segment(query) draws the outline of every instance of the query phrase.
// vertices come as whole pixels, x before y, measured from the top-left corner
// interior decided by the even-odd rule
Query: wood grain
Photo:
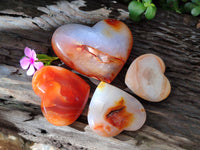
[[[156,18],[150,21],[144,20],[138,23],[134,23],[128,17],[127,7],[113,1],[108,2],[102,1],[86,1],[81,0],[67,1],[36,1],[32,2],[24,0],[12,0],[8,2],[0,1],[0,68],[0,129],[12,131],[27,139],[37,142],[48,143],[62,149],[127,149],[141,150],[156,149],[189,149],[198,149],[200,137],[200,52],[200,30],[196,28],[199,18],[179,14],[162,10],[158,10]],[[33,92],[31,86],[31,77],[27,77],[25,72],[19,68],[19,61],[23,55],[23,51],[25,46],[31,47],[39,53],[45,53],[54,56],[50,43],[52,34],[56,28],[63,24],[70,23],[79,23],[91,26],[98,21],[109,17],[119,19],[125,22],[130,28],[133,34],[134,40],[134,45],[130,56],[126,64],[112,84],[128,92],[140,100],[147,111],[147,120],[143,128],[136,132],[125,132],[113,138],[105,138],[94,134],[89,128],[87,124],[87,106],[81,116],[73,125],[64,127],[57,127],[49,124],[44,118],[41,113],[40,106],[40,100]],[[125,86],[124,81],[125,74],[132,61],[137,57],[146,53],[152,53],[161,57],[164,61],[166,65],[166,75],[170,80],[172,87],[172,91],[169,97],[165,101],[158,103],[153,103],[142,100],[136,96]],[[96,85],[96,81],[83,77],[92,87],[91,97]]]

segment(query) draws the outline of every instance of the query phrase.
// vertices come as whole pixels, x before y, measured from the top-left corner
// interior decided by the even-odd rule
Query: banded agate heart
[[[133,41],[131,32],[125,24],[120,21],[112,19],[107,19],[97,23],[93,27],[89,27],[84,25],[76,24],[70,24],[64,25],[58,28],[54,33],[52,39],[52,46],[54,51],[57,55],[62,61],[73,69],[87,76],[91,77],[110,83],[118,74],[128,58],[131,50]]]
[[[93,131],[102,136],[110,137],[115,136],[124,130],[134,131],[137,130],[142,127],[146,119],[146,113],[143,106],[142,105],[139,101],[127,93],[116,87],[104,82],[101,82],[96,89],[92,98],[89,106],[88,119],[89,125]]]
[[[68,125],[74,122],[80,115],[83,110],[88,99],[89,94],[90,90],[90,86],[81,78],[79,76],[68,70],[60,67],[54,66],[47,66],[43,67],[34,74],[32,81],[32,86],[34,91],[41,99],[41,106],[42,112],[46,119],[51,123],[58,126],[63,126]]]
[[[165,75],[164,76],[165,69],[165,65],[162,59],[159,57],[153,54],[144,54],[135,59],[130,66],[126,74],[125,81],[126,85],[137,95],[142,98],[146,100],[154,102],[158,102],[164,100],[170,94],[171,90],[171,86],[169,81]]]

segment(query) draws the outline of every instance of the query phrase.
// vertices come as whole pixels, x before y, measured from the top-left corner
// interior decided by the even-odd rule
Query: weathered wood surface
[[[182,149],[195,150],[199,148],[200,134],[200,29],[197,29],[198,19],[187,15],[182,15],[162,10],[158,10],[156,18],[151,21],[145,21],[135,23],[128,19],[128,14],[125,6],[114,1],[107,2],[103,1],[86,1],[81,0],[71,1],[38,1],[12,0],[8,2],[4,0],[0,2],[0,100],[0,127],[1,131],[11,131],[16,133],[27,139],[37,142],[49,143],[59,148],[66,149],[123,149],[143,150],[156,149]],[[50,42],[53,31],[62,24],[75,22],[90,25],[109,17],[122,20],[129,26],[133,34],[134,40],[134,45],[130,57],[122,70],[112,84],[132,94],[124,84],[124,77],[127,69],[130,64],[137,56],[147,53],[153,53],[159,56],[165,61],[166,67],[166,75],[169,79],[172,85],[172,91],[169,97],[165,101],[158,103],[147,102],[137,97],[145,107],[147,112],[147,120],[144,126],[138,132],[124,132],[113,138],[107,138],[101,137],[92,132],[87,125],[87,106],[81,116],[72,126],[58,127],[49,124],[41,114],[40,105],[40,100],[33,92],[31,86],[31,77],[27,77],[24,71],[19,68],[19,61],[23,55],[23,50],[25,46],[33,48],[39,53],[46,53],[54,56]],[[96,86],[95,81],[85,78],[92,88],[91,96]]]

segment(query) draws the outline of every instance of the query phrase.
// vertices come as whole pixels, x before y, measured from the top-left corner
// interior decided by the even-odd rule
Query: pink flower
[[[30,76],[34,74],[36,70],[38,70],[45,65],[41,62],[35,62],[39,59],[36,57],[36,53],[35,51],[30,49],[31,48],[26,47],[24,50],[25,56],[26,57],[24,57],[20,60],[20,64],[22,68],[26,70],[27,69],[28,69],[27,71],[27,75]]]

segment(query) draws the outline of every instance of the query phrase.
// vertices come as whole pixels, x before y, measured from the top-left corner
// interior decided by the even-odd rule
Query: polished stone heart
[[[89,125],[93,131],[102,136],[110,137],[115,136],[124,130],[134,131],[137,130],[142,127],[142,126],[146,120],[146,113],[143,106],[142,105],[139,101],[127,93],[116,87],[104,82],[101,82],[96,89],[91,100],[89,107],[88,115],[88,119]]]
[[[76,24],[70,24],[64,25],[58,28],[54,33],[52,39],[52,46],[54,51],[57,55],[62,61],[73,69],[87,76],[95,78],[102,81],[111,82],[118,74],[128,58],[131,50],[133,41],[131,32],[125,24],[120,21],[112,19],[107,19],[97,23],[93,27],[89,27],[84,25]]]
[[[159,57],[155,55],[151,54],[146,54],[139,57],[133,61],[128,70],[126,74],[125,81],[126,85],[137,95],[142,98],[146,100],[154,102],[158,102],[163,100],[169,95],[171,90],[171,86],[169,81],[164,74],[165,70],[165,65],[162,59]]]
[[[80,115],[83,110],[86,103],[88,99],[90,88],[90,86],[81,78],[79,76],[68,70],[60,67],[54,66],[45,66],[47,67],[43,67],[34,74],[32,81],[32,86],[34,91],[41,99],[41,106],[42,112],[46,119],[51,123],[55,125],[60,126],[68,125],[74,122]]]

